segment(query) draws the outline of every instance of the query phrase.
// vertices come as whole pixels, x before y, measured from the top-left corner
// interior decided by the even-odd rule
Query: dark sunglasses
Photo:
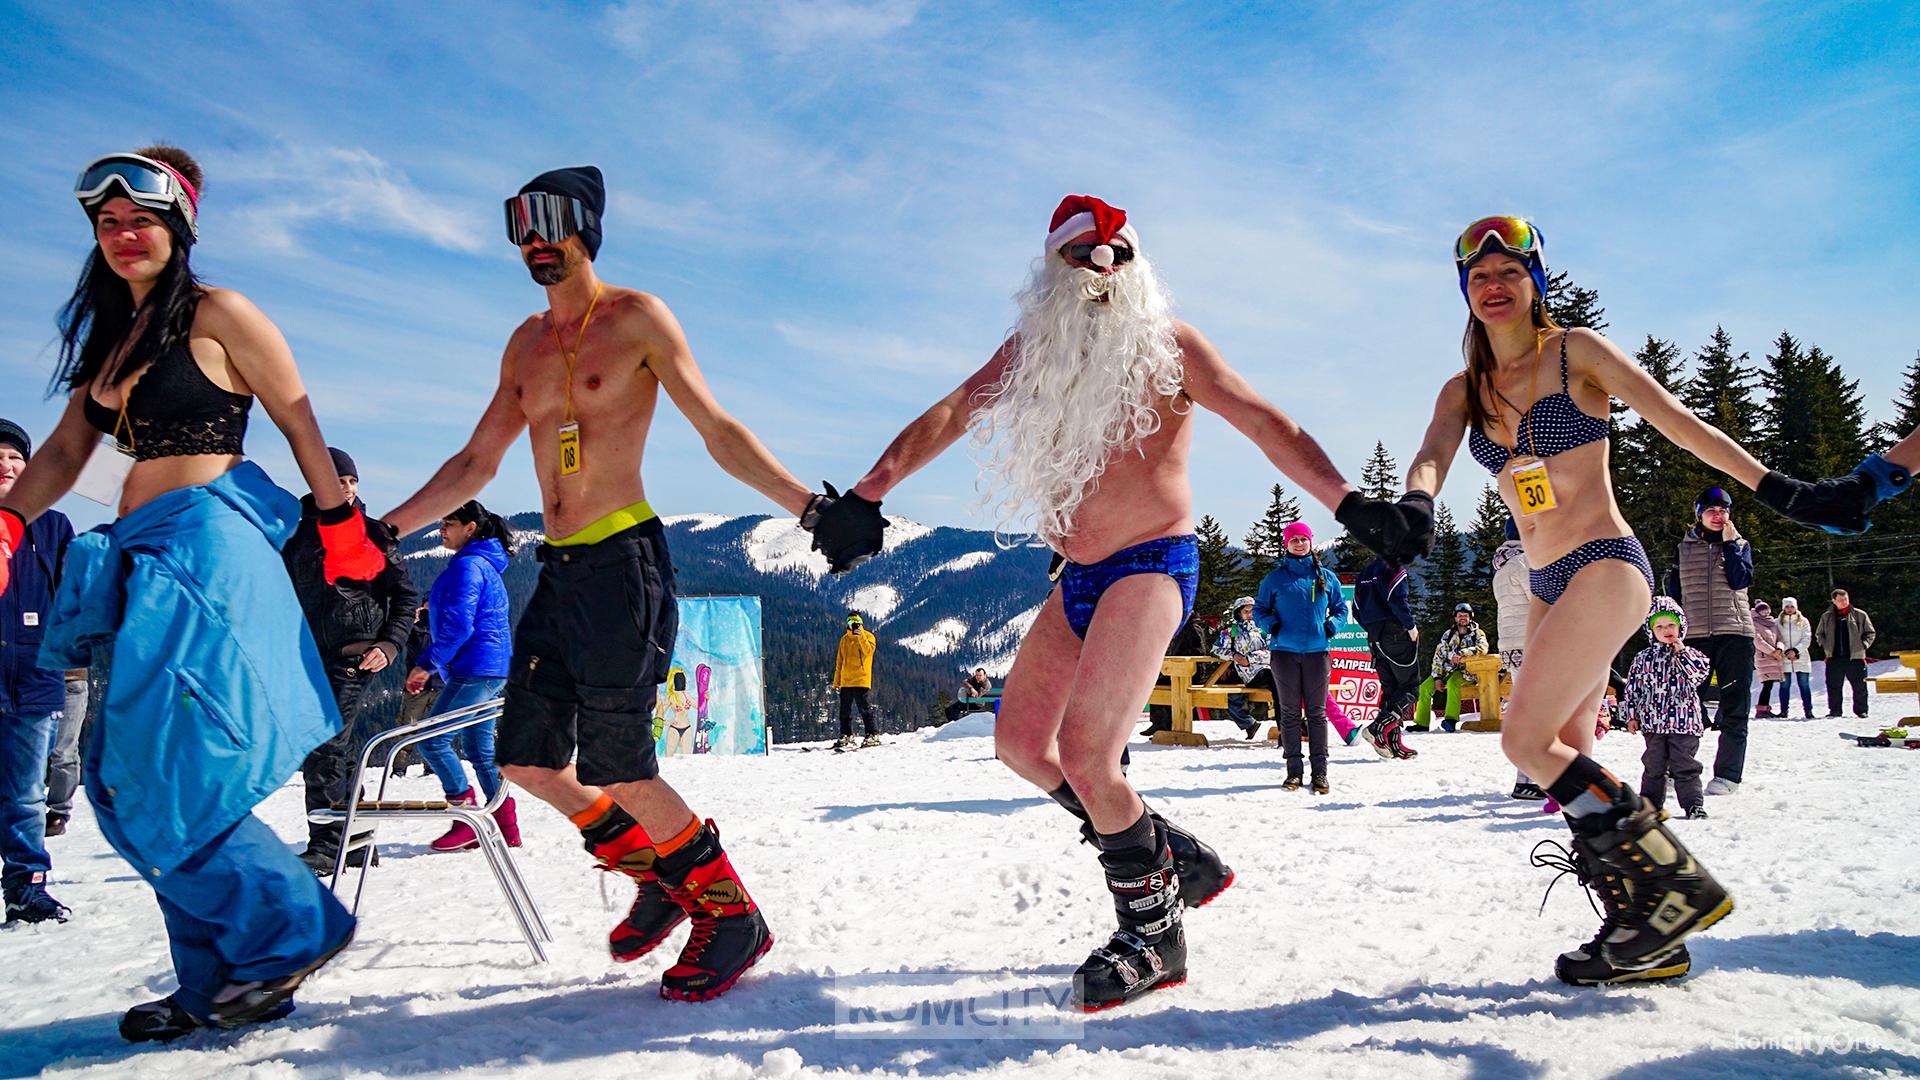
[[[1078,262],[1091,263],[1091,254],[1098,245],[1081,243],[1064,246],[1061,251],[1068,259]],[[1113,265],[1122,265],[1130,261],[1136,256],[1131,247],[1110,245],[1113,255]]]

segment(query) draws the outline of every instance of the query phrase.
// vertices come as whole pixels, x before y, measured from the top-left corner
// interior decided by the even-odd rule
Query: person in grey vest
[[[1718,677],[1719,703],[1714,726],[1720,731],[1708,795],[1733,794],[1742,782],[1748,737],[1751,684],[1754,672],[1754,629],[1748,591],[1753,575],[1752,546],[1740,536],[1731,519],[1731,497],[1719,486],[1703,490],[1695,504],[1696,522],[1678,542],[1676,564],[1667,576],[1666,593],[1685,606],[1690,618],[1686,644],[1706,654],[1711,661],[1710,678]]]

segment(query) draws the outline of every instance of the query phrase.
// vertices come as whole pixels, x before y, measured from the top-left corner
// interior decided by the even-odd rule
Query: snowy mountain
[[[768,704],[777,742],[824,737],[836,700],[827,687],[846,611],[858,610],[879,640],[873,700],[892,729],[917,727],[929,714],[939,694],[953,694],[963,672],[982,665],[997,676],[1006,673],[1020,639],[1047,594],[1047,550],[1041,547],[999,548],[991,531],[929,526],[900,517],[889,518],[884,554],[847,574],[834,577],[794,518],[693,513],[664,517],[680,595],[747,594],[762,596]],[[516,619],[531,593],[538,569],[531,552],[540,537],[538,514],[512,515],[517,551],[505,576]],[[402,547],[416,582],[425,593],[448,559],[434,532],[409,537]]]

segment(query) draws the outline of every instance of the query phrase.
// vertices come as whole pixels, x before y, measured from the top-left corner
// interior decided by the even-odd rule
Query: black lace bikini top
[[[198,454],[241,455],[253,397],[224,390],[213,383],[200,368],[184,342],[157,358],[131,391],[123,423],[118,412],[103,405],[88,394],[83,406],[88,423],[103,433],[114,436],[130,447],[137,461]]]

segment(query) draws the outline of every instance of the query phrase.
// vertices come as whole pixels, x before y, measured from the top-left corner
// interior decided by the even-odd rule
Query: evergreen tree
[[[1806,355],[1790,332],[1782,331],[1775,341],[1773,351],[1765,360],[1762,384],[1767,396],[1762,410],[1758,444],[1751,449],[1771,466],[1797,476],[1807,475],[1801,455],[1811,452],[1813,445],[1810,374]]]
[[[1494,596],[1492,588],[1492,560],[1494,553],[1506,539],[1505,530],[1508,512],[1496,486],[1489,485],[1484,487],[1477,505],[1475,518],[1464,538],[1465,556],[1460,598],[1473,605],[1478,619],[1490,627],[1494,608]]]
[[[1272,486],[1270,504],[1264,514],[1249,529],[1243,542],[1244,562],[1236,585],[1237,595],[1256,595],[1261,581],[1277,564],[1284,551],[1283,531],[1286,525],[1300,518],[1300,510],[1297,500],[1289,495],[1283,485],[1277,482]]]
[[[1435,528],[1435,546],[1428,560],[1423,582],[1424,594],[1419,614],[1421,644],[1430,647],[1451,622],[1454,605],[1463,599],[1462,590],[1466,583],[1466,565],[1464,544],[1451,512],[1443,503],[1436,503]]]
[[[1207,614],[1218,613],[1238,595],[1236,591],[1240,583],[1240,557],[1231,549],[1227,535],[1216,520],[1206,514],[1198,525],[1199,573],[1195,606],[1196,613]]]
[[[1867,454],[1870,438],[1865,422],[1864,399],[1860,392],[1858,380],[1848,380],[1837,362],[1816,345],[1810,348],[1807,359],[1813,385],[1812,409],[1817,450],[1806,476],[1810,478],[1842,475],[1854,468]]]
[[[1620,425],[1613,442],[1612,459],[1616,498],[1631,529],[1645,541],[1657,575],[1673,560],[1672,548],[1662,538],[1676,537],[1691,524],[1691,506],[1698,489],[1695,482],[1700,471],[1690,454],[1674,445],[1645,419],[1634,416]],[[1680,397],[1686,389],[1682,358],[1675,344],[1649,336],[1634,357],[1641,367],[1663,387]]]
[[[1547,286],[1546,305],[1548,312],[1555,322],[1564,327],[1571,328],[1583,327],[1602,332],[1608,325],[1596,291],[1572,284],[1566,271],[1549,274]]]

